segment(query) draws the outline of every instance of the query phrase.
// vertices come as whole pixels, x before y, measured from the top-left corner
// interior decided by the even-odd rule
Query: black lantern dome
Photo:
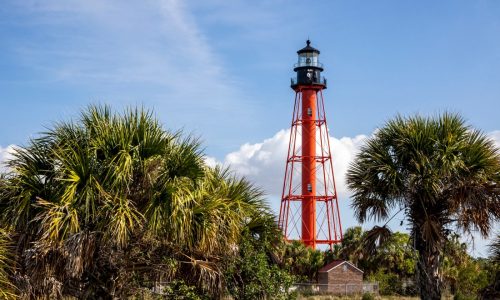
[[[319,57],[320,51],[312,47],[310,40],[307,40],[305,47],[297,51],[298,57],[298,62],[294,66],[294,71],[298,73],[296,79],[292,78],[291,88],[295,89],[299,86],[314,86],[320,88],[326,88],[326,79],[321,76],[321,72],[323,71],[323,65],[319,61]]]
[[[320,53],[320,51],[319,50],[314,48],[310,46],[310,40],[307,40],[306,43],[306,47],[303,48],[297,51],[297,54],[308,53],[315,53],[319,55]]]

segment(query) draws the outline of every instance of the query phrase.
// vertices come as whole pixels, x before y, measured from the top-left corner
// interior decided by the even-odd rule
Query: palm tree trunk
[[[417,268],[418,276],[418,281],[421,299],[426,300],[441,300],[442,279],[439,271],[439,267],[441,256],[439,250],[428,249],[423,241],[421,237],[416,237],[417,240],[415,245],[419,256]]]

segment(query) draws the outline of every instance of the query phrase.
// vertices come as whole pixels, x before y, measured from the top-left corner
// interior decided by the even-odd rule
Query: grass
[[[299,295],[297,299],[298,300],[362,300],[362,295],[343,296],[323,295],[317,295],[305,296]],[[419,297],[397,296],[384,296],[376,295],[374,299],[377,300],[419,300],[420,298]],[[442,300],[450,300],[454,299],[453,295],[447,294],[443,294]]]
[[[313,296],[300,296],[296,299],[301,300],[361,300],[362,296],[361,295],[357,296],[342,296],[322,295],[317,295]],[[417,297],[413,297],[391,296],[375,296],[375,300],[414,300],[421,299]]]

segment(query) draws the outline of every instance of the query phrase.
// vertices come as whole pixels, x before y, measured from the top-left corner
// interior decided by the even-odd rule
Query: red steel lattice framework
[[[285,171],[279,219],[279,225],[287,240],[299,240],[309,247],[315,248],[319,244],[327,245],[332,249],[334,244],[339,243],[342,239],[342,230],[334,174],[331,150],[322,91],[326,86],[326,80],[321,77],[322,66],[315,68],[307,69],[311,63],[310,59],[302,66],[300,62],[301,51],[309,47],[319,54],[319,51],[309,46],[309,40],[307,47],[299,51],[299,63],[295,70],[298,74],[297,80],[292,80],[292,87],[296,92]],[[302,68],[304,72],[311,71],[311,75],[306,73],[301,77]],[[316,64],[312,66],[319,66],[316,55]]]

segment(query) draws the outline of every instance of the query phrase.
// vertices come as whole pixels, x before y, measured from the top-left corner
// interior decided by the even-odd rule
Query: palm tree
[[[490,248],[491,258],[494,263],[500,264],[500,234],[497,234],[496,237],[489,246]]]
[[[486,287],[481,291],[479,299],[484,300],[500,299],[500,235],[498,232],[495,237],[489,246],[490,254],[490,260],[493,266],[492,282]]]
[[[353,207],[360,223],[372,218],[377,221],[388,221],[392,211],[404,212],[411,229],[412,242],[419,255],[418,268],[420,295],[423,299],[440,299],[442,280],[440,269],[443,247],[447,238],[452,231],[459,230],[468,233],[476,229],[484,236],[488,235],[492,225],[500,216],[500,160],[499,151],[494,145],[492,141],[479,131],[466,125],[464,119],[457,115],[446,113],[437,118],[412,117],[406,118],[399,116],[389,122],[367,140],[347,172],[348,185],[353,194]]]
[[[284,244],[279,254],[284,265],[290,270],[291,274],[302,277],[306,280],[313,281],[317,280],[318,272],[319,270],[325,263],[324,259],[325,253],[308,247],[299,241],[292,241],[292,242]]]
[[[12,247],[8,233],[4,230],[0,229],[0,299],[16,299],[15,288],[10,279],[11,274],[13,270],[13,265],[12,258],[10,254],[12,251]]]
[[[224,292],[221,258],[237,254],[237,246],[243,229],[247,227],[254,231],[265,230],[258,226],[259,221],[271,216],[260,191],[244,180],[234,177],[225,169],[206,167],[198,140],[175,133],[166,132],[150,112],[137,109],[121,114],[112,113],[109,107],[92,106],[83,112],[78,122],[59,123],[25,147],[17,149],[14,159],[9,162],[10,172],[6,175],[0,188],[0,227],[9,228],[17,252],[15,258],[17,272],[13,279],[24,297],[60,298],[70,296],[81,298],[123,298],[134,292],[134,288],[160,288],[174,278],[214,295]]]
[[[341,247],[341,259],[348,260],[352,262],[356,265],[358,265],[359,261],[362,260],[365,255],[364,242],[364,234],[361,226],[354,226],[356,227],[351,227],[346,230],[343,236]]]

